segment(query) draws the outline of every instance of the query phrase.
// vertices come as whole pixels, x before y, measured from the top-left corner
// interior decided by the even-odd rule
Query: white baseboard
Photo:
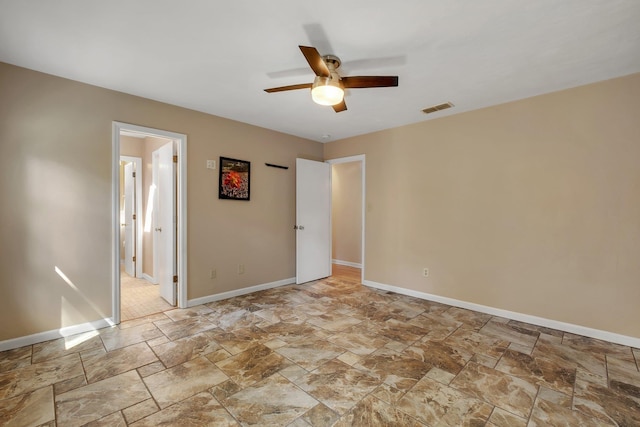
[[[259,291],[278,287],[295,283],[296,279],[294,278],[289,278],[281,280],[249,287],[226,292],[211,295],[190,300],[187,301],[187,307],[191,307],[211,302],[218,301]]]
[[[83,333],[94,331],[102,328],[114,326],[116,324],[109,318],[61,328],[56,330],[47,331],[3,341],[0,341],[0,351],[10,350],[24,346],[61,338]]]
[[[364,285],[374,288],[423,299],[480,312],[492,315],[563,331],[636,348],[640,348],[640,338],[633,337],[559,321],[539,317],[501,309],[469,302],[422,292],[365,280]]]
[[[151,283],[157,285],[158,283],[155,279],[155,278],[145,273],[143,273],[142,276],[142,278]]]
[[[358,268],[362,268],[362,264],[361,263],[357,263],[346,261],[334,259],[332,259],[332,263],[334,264],[352,267]]]
[[[640,338],[633,337],[539,317],[510,311],[450,298],[380,283],[368,280],[364,280],[364,285],[378,289],[467,309],[550,328],[607,341],[640,349]],[[99,320],[7,340],[0,341],[0,351],[10,350],[24,346],[93,331],[115,325],[111,317]],[[226,299],[259,291],[295,283],[295,277],[278,281],[267,283],[199,298],[188,300],[187,307],[191,307],[202,304]]]

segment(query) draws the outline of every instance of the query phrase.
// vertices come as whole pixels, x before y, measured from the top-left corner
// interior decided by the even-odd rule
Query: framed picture
[[[250,162],[231,158],[220,157],[219,166],[219,199],[243,200],[250,201]]]

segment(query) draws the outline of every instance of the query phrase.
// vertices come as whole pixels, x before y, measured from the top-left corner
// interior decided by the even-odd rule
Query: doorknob
[[[155,231],[160,232],[162,231],[161,227],[157,228],[155,228]]]
[[[299,226],[295,225],[294,228],[296,230],[304,230],[304,226]]]

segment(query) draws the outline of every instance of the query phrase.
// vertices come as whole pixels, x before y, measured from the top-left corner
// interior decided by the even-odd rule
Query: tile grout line
[[[537,384],[537,390],[535,398],[533,400],[532,406],[529,412],[529,414],[527,418],[527,426],[530,424],[532,416],[536,406],[536,402],[538,399],[541,391],[541,387],[543,387],[539,384]]]
[[[610,388],[610,383],[609,364],[609,359],[607,354],[605,354],[605,363],[606,383],[608,388]]]
[[[299,390],[306,395],[313,399],[318,403],[298,417],[296,419],[300,418],[319,404],[322,404],[329,407],[326,405],[317,398],[312,395],[304,390],[293,381],[283,375],[279,371],[273,374],[278,375],[287,381],[293,386]],[[301,367],[303,369],[310,374],[314,371],[308,371]],[[340,414],[335,411],[338,415],[338,419],[341,418]],[[330,407],[329,409],[333,411]],[[298,366],[300,365],[295,364]],[[302,420],[305,421],[307,420]]]
[[[148,341],[149,340],[143,342],[149,347],[149,348],[158,360],[157,361],[165,368],[162,370],[166,370],[169,369],[166,365],[158,355],[154,349],[151,345],[149,345]],[[167,342],[172,342],[172,343],[174,342],[170,340]],[[154,363],[156,362],[151,362]]]
[[[207,390],[207,391],[212,397],[225,411],[233,419],[241,426],[242,424],[229,410],[211,391],[211,389]],[[229,377],[228,381],[232,381]],[[213,386],[216,387],[218,386]]]
[[[141,375],[136,368],[135,370],[141,382],[151,397],[149,398],[153,400],[153,401],[158,409],[159,410],[140,419],[148,418],[147,417],[157,413],[163,410],[163,409],[159,404],[155,398],[153,394],[149,388]],[[123,413],[123,417],[125,418],[125,422],[126,422],[128,426],[129,424],[126,419],[126,418]],[[161,372],[163,371],[158,371]]]
[[[58,408],[56,402],[56,396],[55,389],[55,385],[52,385],[53,400],[54,418],[54,423],[57,427],[58,421]],[[85,379],[86,381],[86,376]]]

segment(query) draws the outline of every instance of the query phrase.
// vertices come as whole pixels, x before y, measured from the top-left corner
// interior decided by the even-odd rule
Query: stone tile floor
[[[186,309],[177,309],[121,323],[118,327],[61,340],[50,341],[0,353],[0,424],[14,426],[156,426],[160,425],[201,426],[273,425],[278,426],[599,426],[640,426],[640,350],[361,286],[358,273],[345,267],[336,267],[337,275],[301,286],[292,285]]]

